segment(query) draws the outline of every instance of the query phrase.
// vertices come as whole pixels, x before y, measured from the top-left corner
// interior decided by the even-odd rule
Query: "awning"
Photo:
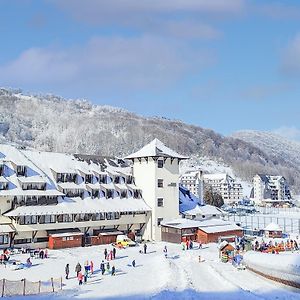
[[[99,232],[99,234],[97,235],[106,236],[119,235],[123,235],[124,233],[120,231],[108,231],[106,232]]]
[[[48,230],[47,233],[49,236],[56,237],[65,237],[70,236],[85,235],[79,230],[81,229],[76,228],[72,228],[70,229],[64,229],[52,230]]]

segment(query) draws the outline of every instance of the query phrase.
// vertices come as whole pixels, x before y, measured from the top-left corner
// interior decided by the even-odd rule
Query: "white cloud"
[[[126,89],[159,89],[174,83],[185,75],[200,71],[208,64],[212,63],[213,59],[212,54],[189,46],[176,40],[149,36],[129,38],[117,37],[95,37],[86,44],[81,46],[65,49],[59,48],[32,48],[25,51],[16,59],[5,65],[0,66],[0,81],[5,85],[24,86],[22,85],[45,86],[65,85],[86,88],[100,88],[104,90],[113,88]]]
[[[294,127],[283,126],[277,129],[273,130],[273,132],[288,139],[295,140],[299,142],[300,140],[300,129]]]

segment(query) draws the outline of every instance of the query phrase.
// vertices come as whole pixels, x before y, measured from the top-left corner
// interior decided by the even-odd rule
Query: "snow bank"
[[[284,283],[295,286],[300,286],[300,253],[287,253],[273,254],[250,251],[244,255],[244,261],[248,267],[254,271],[261,273],[265,276]]]

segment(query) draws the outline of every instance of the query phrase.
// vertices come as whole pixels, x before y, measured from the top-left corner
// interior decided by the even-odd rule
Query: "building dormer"
[[[23,190],[46,190],[46,183],[45,179],[41,176],[32,176],[30,177],[18,177],[19,182],[22,189]]]
[[[0,176],[0,190],[8,190],[8,180],[2,176]]]

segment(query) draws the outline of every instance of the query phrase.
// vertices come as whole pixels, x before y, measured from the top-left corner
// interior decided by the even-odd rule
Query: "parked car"
[[[116,239],[116,245],[121,245],[123,247],[127,247],[136,246],[136,242],[133,241],[125,235],[118,235]]]

